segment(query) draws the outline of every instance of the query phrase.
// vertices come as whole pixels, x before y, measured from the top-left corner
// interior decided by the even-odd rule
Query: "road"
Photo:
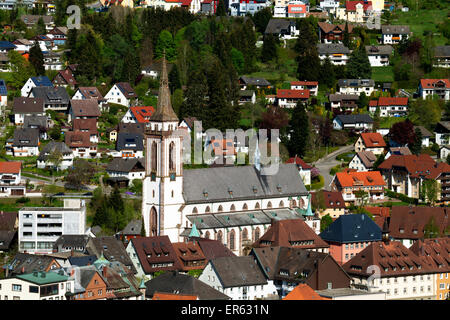
[[[354,145],[349,145],[341,148],[331,153],[327,156],[323,158],[319,159],[319,160],[312,164],[320,170],[320,174],[323,176],[324,180],[324,189],[329,191],[330,187],[329,186],[332,180],[333,176],[331,176],[329,172],[331,168],[341,163],[340,161],[336,160],[336,156],[342,153],[350,152],[354,149]]]

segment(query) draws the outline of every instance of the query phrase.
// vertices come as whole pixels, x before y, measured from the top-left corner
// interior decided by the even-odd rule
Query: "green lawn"
[[[381,118],[380,119],[380,128],[391,128],[393,124],[406,120],[406,117],[383,117]]]
[[[394,76],[393,69],[390,65],[385,67],[372,67],[372,79],[376,82],[393,82],[394,80]]]

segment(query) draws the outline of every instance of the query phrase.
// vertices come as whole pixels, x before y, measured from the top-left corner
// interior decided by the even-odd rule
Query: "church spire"
[[[160,86],[158,96],[157,108],[155,112],[151,118],[151,120],[164,122],[165,121],[178,121],[179,120],[177,116],[172,107],[170,95],[170,91],[168,83],[167,62],[166,63],[165,52],[162,58],[162,67],[160,79]]]

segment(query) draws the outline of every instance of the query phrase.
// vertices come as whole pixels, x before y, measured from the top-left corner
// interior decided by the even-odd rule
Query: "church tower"
[[[167,65],[165,55],[162,59],[162,70],[160,76],[160,86],[158,96],[157,108],[151,119],[145,134],[145,160],[146,174],[143,183],[143,190],[142,213],[144,221],[146,236],[168,235],[172,241],[178,241],[178,229],[181,222],[181,213],[179,209],[185,202],[182,194],[183,186],[182,137],[172,134],[178,127],[179,120],[172,107],[168,82]]]

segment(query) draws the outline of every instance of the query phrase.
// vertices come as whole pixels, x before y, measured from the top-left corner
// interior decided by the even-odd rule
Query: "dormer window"
[[[204,191],[203,189],[203,194],[205,198],[208,198],[208,193],[206,189]]]
[[[233,192],[231,188],[229,186],[228,190],[228,194],[230,195],[231,198],[233,196]]]
[[[257,186],[253,186],[252,190],[254,191],[252,192],[256,194],[258,191],[256,187]]]
[[[279,185],[278,183],[277,188],[278,192],[281,192],[282,190],[280,183]]]

